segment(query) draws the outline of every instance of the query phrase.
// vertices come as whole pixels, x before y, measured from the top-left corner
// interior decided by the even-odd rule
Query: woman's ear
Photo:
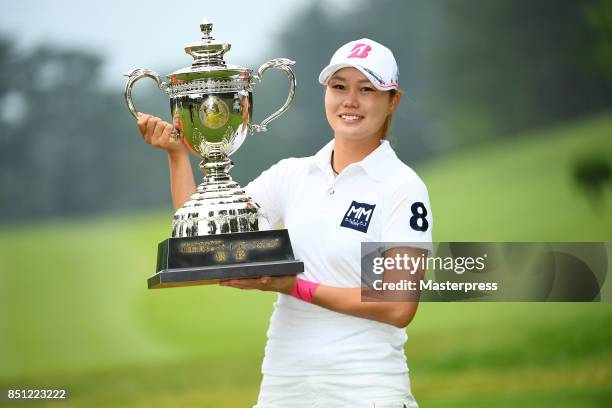
[[[394,93],[391,97],[390,106],[390,113],[394,113],[397,108],[399,105],[401,98],[401,93],[398,89],[398,91]]]

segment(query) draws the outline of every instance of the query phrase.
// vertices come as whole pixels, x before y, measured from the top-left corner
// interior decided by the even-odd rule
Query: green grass
[[[0,386],[68,387],[71,399],[61,406],[184,407],[248,407],[254,403],[258,390],[265,335],[275,295],[209,286],[148,291],[145,280],[153,271],[157,243],[168,236],[170,211],[148,215],[59,220],[38,225],[18,225],[0,229]],[[409,331],[407,350],[414,394],[423,407],[604,407],[612,402],[612,304],[566,303],[476,303],[448,304],[422,303]],[[611,241],[612,231],[610,192],[597,212],[571,179],[571,165],[578,156],[591,152],[611,154],[612,116],[562,126],[541,135],[530,135],[463,153],[419,169],[428,186],[435,219],[434,234],[435,240]]]
[[[612,241],[612,185],[608,183],[604,201],[597,210],[573,180],[573,164],[581,157],[595,154],[605,156],[612,163],[612,115],[606,115],[595,119],[573,122],[540,132],[527,134],[513,140],[505,140],[475,149],[458,153],[448,158],[422,167],[419,172],[428,187],[434,215],[434,239],[442,241],[540,241],[544,242],[567,241]]]

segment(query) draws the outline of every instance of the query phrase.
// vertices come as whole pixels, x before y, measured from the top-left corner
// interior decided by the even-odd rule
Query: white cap
[[[340,69],[348,67],[354,67],[363,73],[378,90],[385,91],[398,88],[398,69],[396,61],[392,52],[386,47],[381,44],[366,38],[349,42],[338,49],[331,58],[329,65],[322,70],[319,76],[319,81],[322,85],[326,85],[328,81],[334,73]]]

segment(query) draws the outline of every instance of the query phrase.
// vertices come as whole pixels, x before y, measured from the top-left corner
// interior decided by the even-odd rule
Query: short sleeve
[[[392,193],[386,206],[386,210],[382,225],[381,242],[395,242],[414,243],[413,247],[422,248],[432,252],[432,225],[433,227],[432,214],[428,193],[425,185],[420,179],[416,179],[401,185]]]
[[[284,215],[281,182],[282,169],[284,160],[283,160],[263,172],[255,179],[248,184],[244,189],[247,195],[253,199],[261,208],[271,228],[275,228],[283,223]]]

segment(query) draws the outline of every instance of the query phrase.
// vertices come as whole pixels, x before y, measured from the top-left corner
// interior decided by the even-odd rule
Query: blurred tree
[[[332,137],[323,109],[324,90],[316,78],[340,44],[366,36],[392,48],[398,61],[404,100],[395,116],[390,136],[401,158],[410,164],[445,151],[610,108],[612,101],[611,1],[607,0],[581,0],[561,2],[550,0],[497,0],[435,1],[380,0],[375,2],[357,2],[338,7],[319,0],[288,24],[280,37],[280,48],[261,60],[280,56],[296,59],[297,98],[287,114],[271,124],[269,133],[250,136],[233,158],[238,164],[232,174],[243,185],[282,157],[311,155]],[[0,220],[119,210],[153,208],[165,205],[170,211],[165,153],[144,147],[119,91],[98,87],[101,58],[91,51],[68,50],[45,46],[18,54],[9,39],[0,40]],[[283,103],[287,90],[287,80],[281,73],[270,73],[255,91],[254,116],[257,123]],[[168,118],[167,98],[151,83],[135,91],[138,109]]]
[[[119,92],[103,90],[98,86],[101,58],[88,52],[41,47],[24,55],[16,53],[7,39],[0,41],[0,127],[2,131],[0,157],[0,220],[6,221],[19,219],[105,211],[130,208],[152,208],[168,202],[166,163],[153,155],[152,149],[144,149],[133,121],[127,112]],[[133,129],[131,133],[126,135],[126,129]]]
[[[609,44],[602,28],[589,21],[589,15],[601,9],[609,10],[610,1],[584,0],[561,2],[550,0],[470,0],[462,2],[443,0],[432,2],[382,0],[375,2],[360,2],[342,9],[332,8],[325,2],[317,2],[286,30],[282,38],[283,53],[297,60],[296,71],[301,83],[298,108],[301,118],[289,126],[298,138],[319,146],[331,137],[322,115],[322,90],[316,80],[319,72],[339,45],[354,39],[368,37],[387,45],[393,50],[400,67],[400,83],[404,92],[403,104],[395,118],[395,143],[402,158],[410,162],[428,157],[438,152],[473,144],[490,138],[513,135],[518,132],[606,109],[612,106],[612,88],[601,65],[595,68],[592,63],[594,51],[590,44]]]
[[[592,43],[592,50],[594,65],[602,71],[607,77],[609,83],[612,83],[612,1],[606,0],[600,0],[589,5],[586,11],[586,17],[594,32],[595,37]]]
[[[588,156],[582,157],[575,162],[573,171],[574,175],[574,179],[587,196],[593,206],[597,210],[601,210],[603,202],[605,189],[610,184],[612,176],[612,166],[608,157],[601,156],[600,154],[595,153]]]
[[[595,112],[609,107],[612,103],[612,89],[606,81],[603,72],[592,69],[592,44],[596,38],[587,16],[588,10],[598,1],[588,0],[558,2],[553,0],[508,1],[500,0],[456,2],[445,0],[445,12],[448,35],[443,47],[439,48],[438,80],[434,91],[440,108],[450,117],[450,126],[466,138],[473,134],[488,132],[493,135],[507,136],[530,128],[542,126],[561,120]],[[484,119],[479,122],[477,115],[474,127],[464,126],[475,111]]]

